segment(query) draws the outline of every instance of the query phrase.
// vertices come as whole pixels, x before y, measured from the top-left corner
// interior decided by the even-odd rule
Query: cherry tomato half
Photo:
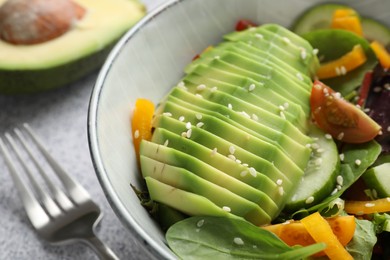
[[[247,29],[251,27],[256,27],[257,25],[257,24],[249,20],[242,19],[240,20],[236,23],[236,31],[242,31]]]
[[[317,80],[314,83],[311,94],[310,103],[313,118],[318,126],[338,140],[349,143],[363,143],[373,139],[380,132],[381,127],[360,109],[342,98],[339,93],[337,93],[329,87]]]

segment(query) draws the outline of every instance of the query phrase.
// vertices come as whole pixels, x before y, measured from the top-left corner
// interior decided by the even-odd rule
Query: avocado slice
[[[142,173],[144,177],[150,177],[168,185],[172,186],[178,189],[196,194],[208,199],[222,209],[233,214],[241,217],[255,224],[260,225],[267,223],[271,220],[270,216],[258,205],[243,198],[230,191],[204,179],[183,168],[172,166],[152,159],[144,156],[141,156]]]
[[[209,181],[234,193],[241,197],[253,202],[256,204],[261,206],[265,200],[265,205],[272,207],[274,203],[268,196],[268,195],[241,181],[213,167],[190,155],[169,147],[155,143],[143,140],[140,146],[142,151],[142,155],[160,162],[185,169],[206,180]]]
[[[73,0],[87,10],[86,15],[66,33],[57,38],[41,43],[30,45],[18,45],[10,44],[0,40],[0,93],[9,94],[31,93],[59,87],[75,81],[98,68],[104,61],[114,43],[133,25],[145,15],[145,7],[137,1],[131,0],[102,0],[98,1],[82,0]],[[6,1],[0,0],[0,5]]]
[[[201,76],[196,74],[186,75],[183,81],[188,91],[195,94],[198,90],[199,85],[204,85],[212,91],[218,90],[240,100],[268,111],[270,113],[281,116],[281,111],[288,122],[290,122],[306,134],[307,128],[307,121],[306,116],[300,106],[294,103],[277,103],[281,100],[272,101],[265,99],[256,88],[251,91],[247,91],[250,85],[256,86],[256,82],[248,80],[236,78],[238,80],[244,80],[244,85],[242,87],[215,79]],[[280,110],[282,106],[283,111]]]
[[[170,95],[178,98],[183,101],[201,106],[201,107],[216,111],[220,111],[221,109],[216,107],[223,107],[222,114],[226,115],[225,108],[231,107],[229,112],[234,112],[251,119],[256,122],[257,122],[293,138],[297,142],[305,145],[311,141],[311,138],[303,133],[295,126],[291,124],[291,122],[280,117],[280,109],[279,107],[277,113],[271,113],[267,110],[257,106],[218,90],[212,90],[209,88],[199,90],[193,89],[196,92],[186,91],[179,87],[176,87],[171,90]],[[195,99],[194,94],[200,94],[204,99]]]

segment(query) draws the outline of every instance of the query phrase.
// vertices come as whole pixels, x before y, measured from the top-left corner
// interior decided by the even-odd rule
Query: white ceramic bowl
[[[131,183],[139,187],[141,182],[136,164],[131,137],[130,118],[136,98],[147,98],[156,103],[168,92],[171,87],[178,83],[183,73],[184,66],[190,62],[193,57],[207,47],[220,41],[222,35],[233,30],[237,20],[245,18],[260,23],[272,22],[287,26],[291,25],[292,20],[309,6],[327,1],[315,0],[291,0],[287,1],[263,0],[172,0],[156,9],[126,34],[113,50],[99,74],[91,99],[89,115],[89,137],[91,153],[97,175],[109,201],[120,219],[148,248],[157,258],[174,258],[173,254],[166,245],[163,234],[144,209],[129,185]],[[390,10],[390,0],[362,0],[348,1],[336,1],[337,2],[349,4],[363,15],[375,18],[389,24]]]

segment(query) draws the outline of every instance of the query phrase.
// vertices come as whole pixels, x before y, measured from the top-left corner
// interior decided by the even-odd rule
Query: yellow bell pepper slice
[[[328,246],[324,250],[325,254],[332,260],[333,259],[353,260],[353,258],[344,247],[336,237],[327,221],[317,212],[302,219],[301,222],[305,227],[313,239],[318,243],[323,242]]]
[[[319,69],[317,70],[316,75],[319,79],[324,79],[331,78],[344,75],[349,72],[357,68],[362,65],[366,62],[367,58],[363,49],[360,45],[355,45],[352,50],[336,60],[330,61],[321,65]]]
[[[358,15],[354,10],[350,9],[337,9],[333,14],[332,20],[331,23],[331,28],[336,29],[341,29],[350,31],[355,33],[360,36],[363,36],[363,31],[359,16]]]
[[[369,214],[374,213],[379,213],[390,212],[390,197],[386,198],[384,198],[371,201],[346,201],[345,204],[345,211],[350,214],[361,215]]]
[[[382,44],[376,41],[373,41],[370,45],[375,54],[379,61],[382,67],[387,69],[390,68],[390,54]]]

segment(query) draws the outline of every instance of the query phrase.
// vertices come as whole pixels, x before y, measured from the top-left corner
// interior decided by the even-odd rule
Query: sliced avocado
[[[256,131],[261,132],[266,136],[272,139],[287,149],[289,145],[294,146],[299,144],[304,146],[311,141],[311,138],[303,134],[298,130],[295,127],[289,130],[295,129],[295,135],[290,135],[290,132],[286,132],[286,126],[289,122],[278,115],[268,114],[267,111],[261,110],[256,110],[257,106],[252,106],[254,111],[258,112],[262,119],[254,119],[249,115],[253,114],[251,110],[243,110],[229,102],[232,100],[225,96],[223,97],[228,99],[221,102],[214,102],[205,98],[205,94],[209,93],[209,95],[214,96],[218,94],[217,91],[211,92],[205,89],[199,90],[196,94],[186,91],[178,87],[176,87],[171,90],[168,100],[176,101],[172,97],[178,98],[181,105],[186,106],[185,103],[189,104],[188,108],[195,106],[219,114],[248,127],[249,128]],[[241,102],[241,108],[249,103]],[[237,100],[236,105],[241,100]],[[197,95],[201,95],[202,99]]]
[[[241,55],[247,58],[265,65],[270,66],[274,68],[280,68],[287,73],[292,77],[300,80],[307,84],[311,84],[312,82],[309,76],[303,73],[298,70],[291,64],[286,61],[279,58],[284,56],[283,55],[274,51],[272,53],[257,49],[248,44],[244,42],[225,42],[202,53],[199,58],[193,61],[186,67],[185,71],[187,74],[190,73],[195,66],[203,62],[203,60],[209,60],[219,56],[225,52],[228,51]]]
[[[306,166],[310,155],[300,155],[296,154],[295,157],[298,161],[294,161],[288,156],[275,146],[243,131],[239,128],[212,116],[191,110],[171,102],[165,102],[163,108],[175,118],[184,118],[185,122],[190,122],[195,126],[199,121],[196,117],[200,115],[202,117],[201,121],[203,124],[202,128],[241,147],[246,147],[247,150],[275,164],[283,172],[288,171],[298,175],[303,174],[303,170]],[[233,135],[230,133],[236,133]]]
[[[215,79],[241,87],[273,103],[278,106],[286,104],[292,104],[300,106],[307,118],[309,114],[309,102],[307,98],[306,101],[300,100],[281,86],[270,80],[269,79],[261,78],[254,73],[248,72],[237,67],[230,66],[222,61],[217,59],[216,59],[208,66],[201,64],[197,66],[189,76],[193,74],[199,75],[203,77]],[[185,81],[186,77],[182,80]],[[251,78],[252,76],[256,78]]]
[[[167,205],[184,213],[188,215],[197,215],[220,216],[234,218],[240,218],[224,210],[213,203],[209,200],[204,197],[190,192],[184,191],[163,183],[157,180],[150,177],[145,177],[150,196],[152,200]]]
[[[196,74],[190,74],[192,75],[187,75],[183,81],[186,87],[186,89],[192,93],[196,93],[198,89],[199,85],[204,85],[212,91],[216,89],[255,106],[260,107],[271,113],[282,117],[282,111],[285,118],[294,125],[298,127],[302,132],[306,132],[307,128],[307,121],[306,116],[300,106],[294,103],[277,103],[282,100],[277,99],[281,96],[277,96],[276,100],[267,100],[264,96],[268,95],[260,95],[260,91],[256,90],[257,83],[253,81],[246,81],[245,79],[237,77],[237,81],[244,80],[243,87],[235,85],[215,79],[201,76]],[[249,92],[249,87],[252,83],[256,88]],[[220,71],[222,75],[224,73]]]
[[[305,157],[309,158],[310,154],[310,150],[304,145],[299,144],[290,138],[279,132],[277,132],[269,128],[261,126],[261,125],[254,121],[236,113],[231,113],[231,110],[222,106],[218,109],[222,110],[220,113],[188,103],[170,95],[167,102],[165,102],[170,104],[163,106],[167,109],[164,111],[174,114],[179,114],[181,110],[177,105],[181,107],[186,108],[192,111],[192,113],[199,113],[203,115],[208,115],[238,128],[247,134],[258,138],[274,146],[288,156],[292,158],[293,161],[298,161],[297,156],[300,158]],[[226,115],[222,113],[226,111]]]
[[[143,140],[141,143],[141,155],[173,166],[183,168],[193,173],[202,178],[228,190],[242,197],[259,205],[261,205],[264,199],[270,206],[274,202],[264,193],[219,170],[207,164],[192,156],[166,146]]]
[[[268,75],[265,75],[250,71],[247,70],[238,66],[233,65],[234,63],[227,62],[221,57],[212,60],[209,64],[205,65],[207,68],[211,68],[218,69],[238,75],[253,79],[265,88],[269,88],[273,92],[275,92],[285,97],[289,102],[293,102],[301,105],[306,114],[308,114],[310,109],[309,104],[309,93],[306,93],[297,88],[288,89],[285,85],[279,84],[277,77],[273,78]],[[197,69],[195,67],[194,72],[197,73]]]
[[[325,133],[314,125],[311,126],[309,135],[315,140],[311,145],[312,153],[302,178],[298,184],[297,189],[287,202],[284,211],[293,212],[302,208],[309,208],[314,205],[323,200],[330,195],[335,188],[338,190],[336,184],[341,188],[343,184],[342,176],[337,176],[340,166],[340,162],[337,147],[332,138],[326,138]]]
[[[202,196],[226,211],[238,216],[242,217],[247,220],[256,225],[264,224],[265,220],[269,224],[270,217],[260,206],[241,197],[223,188],[196,175],[185,169],[169,165],[141,155],[142,173],[144,177],[150,177],[175,188]]]
[[[184,101],[201,106],[202,107],[216,111],[220,111],[222,109],[217,108],[216,105],[221,106],[237,113],[247,118],[271,128],[292,138],[297,142],[305,145],[311,141],[311,138],[301,132],[298,128],[291,124],[288,120],[279,117],[280,107],[277,115],[269,112],[269,111],[260,107],[244,101],[219,90],[212,90],[206,87],[199,90],[195,90],[195,94],[188,90],[186,91],[179,87],[176,87],[171,90],[170,95],[174,96]],[[203,99],[196,98],[196,94],[201,95]],[[224,108],[222,114],[227,115]],[[209,101],[211,102],[204,102]]]
[[[379,198],[381,198],[390,197],[390,162],[388,162],[376,166],[371,168],[365,172],[362,176],[363,179],[368,188],[375,190]]]
[[[98,1],[80,0],[73,0],[87,10],[83,19],[76,23],[71,30],[59,37],[45,42],[31,45],[14,45],[0,40],[0,93],[8,94],[29,93],[50,89],[68,84],[97,69],[104,61],[114,43],[133,25],[145,15],[145,7],[137,1],[127,0],[102,0]],[[6,1],[0,0],[0,5]]]

